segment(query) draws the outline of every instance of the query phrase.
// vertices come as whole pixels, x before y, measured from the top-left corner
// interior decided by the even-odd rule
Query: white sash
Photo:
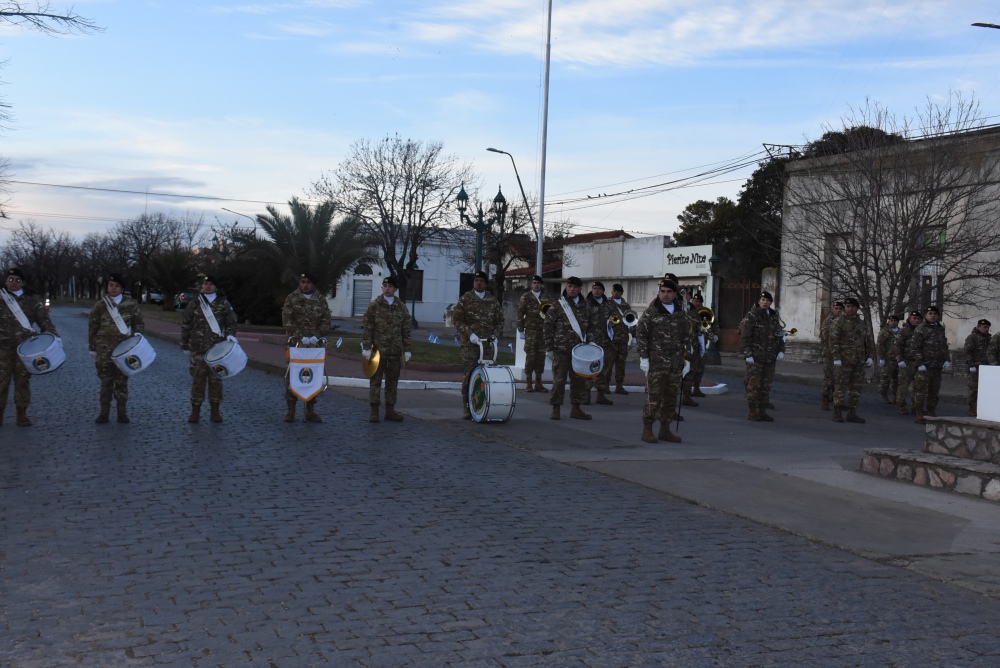
[[[539,304],[541,304],[542,303],[540,297],[541,292],[540,291],[537,295],[533,292],[530,293],[535,297]]]
[[[5,289],[1,289],[0,293],[8,307],[21,326],[25,329],[32,329],[29,321],[23,312],[14,295]]]
[[[127,336],[131,335],[131,329],[124,321],[118,310],[116,305],[112,298],[108,295],[104,295],[103,299],[107,309],[116,326],[121,334]]]
[[[325,363],[326,349],[321,347],[315,348],[293,347],[288,349],[289,358],[288,377],[289,389],[293,394],[304,401],[311,400],[324,390],[327,383],[325,373]]]
[[[564,297],[560,297],[559,302],[566,314],[573,331],[575,332],[582,342],[586,342],[584,335],[583,335],[578,321],[573,310]]]
[[[199,301],[203,315],[204,315],[212,332],[218,337],[222,336],[220,327],[208,301],[203,295],[199,295]]]

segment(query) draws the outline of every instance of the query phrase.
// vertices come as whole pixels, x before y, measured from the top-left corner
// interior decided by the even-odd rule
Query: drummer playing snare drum
[[[223,397],[223,380],[211,372],[205,361],[206,354],[212,346],[226,339],[235,340],[237,317],[233,308],[224,296],[218,293],[215,278],[207,275],[202,277],[199,299],[190,301],[183,315],[181,329],[181,348],[190,352],[189,371],[192,378],[190,397],[191,412],[187,420],[190,424],[198,422],[207,384],[210,412],[210,421],[222,423],[221,404]],[[208,317],[214,317],[216,332]]]
[[[117,345],[129,337],[143,332],[144,326],[142,314],[135,300],[123,294],[124,280],[119,273],[110,273],[106,278],[106,296],[99,300],[90,313],[88,332],[88,341],[90,353],[94,358],[100,382],[100,413],[94,421],[99,424],[109,423],[112,396],[116,402],[118,423],[128,423],[127,404],[129,398],[128,377],[117,367],[111,357]]]

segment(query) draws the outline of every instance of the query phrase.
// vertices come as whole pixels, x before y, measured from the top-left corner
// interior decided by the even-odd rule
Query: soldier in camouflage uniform
[[[774,376],[776,361],[783,359],[785,346],[781,320],[776,310],[771,308],[773,297],[768,291],[762,291],[757,304],[749,311],[739,325],[738,330],[742,342],[740,352],[746,362],[745,391],[749,409],[749,421],[773,421],[772,417],[766,413],[765,409],[770,402],[769,395]]]
[[[129,397],[128,378],[111,359],[112,354],[117,345],[134,334],[142,333],[144,329],[143,317],[137,302],[123,294],[124,280],[118,273],[110,273],[106,281],[107,297],[114,305],[123,322],[128,328],[128,333],[122,333],[115,322],[104,298],[99,300],[90,313],[88,331],[88,346],[95,363],[100,382],[100,412],[95,422],[99,424],[109,423],[110,418],[110,409],[112,398],[116,401],[118,423],[128,423],[127,404]]]
[[[988,364],[988,357],[987,352],[991,342],[991,338],[989,332],[991,325],[990,321],[981,318],[974,329],[966,339],[964,345],[964,349],[969,376],[968,389],[968,416],[977,417],[979,374],[978,367],[984,364]]]
[[[223,380],[212,373],[205,359],[205,355],[212,346],[226,339],[235,342],[237,319],[234,309],[224,296],[218,294],[215,278],[208,276],[203,276],[199,298],[188,303],[182,316],[181,333],[181,349],[190,352],[189,370],[192,380],[190,394],[191,412],[187,420],[190,423],[198,423],[207,385],[211,422],[222,423],[221,406],[223,399]],[[215,317],[220,331],[218,335],[214,333],[203,311],[203,305],[207,306]]]
[[[16,425],[30,427],[32,423],[26,412],[30,402],[30,375],[17,353],[17,346],[35,333],[33,329],[24,329],[4,299],[0,299],[0,425],[2,425],[3,411],[6,405],[9,387],[13,379],[14,387],[14,402],[16,410]],[[0,289],[6,293],[6,297],[13,299],[18,305],[30,324],[37,324],[43,332],[59,336],[42,302],[35,298],[27,295],[23,289],[24,275],[19,268],[12,268],[7,271],[4,286]]]
[[[545,292],[541,276],[535,274],[531,281],[531,289],[520,298],[516,313],[516,325],[520,338],[524,340],[526,392],[549,392],[541,383],[545,364],[545,346],[543,332],[544,317],[540,311],[542,303],[553,301],[550,295]],[[531,379],[534,374],[534,386]]]
[[[871,366],[873,362],[868,350],[869,330],[868,325],[858,315],[859,302],[853,298],[844,299],[845,312],[832,323],[829,335],[831,353],[834,359],[835,377],[834,406],[833,422],[845,422],[845,417],[841,412],[847,409],[846,422],[865,423],[864,419],[858,416],[856,410],[862,386],[865,366]]]
[[[613,325],[614,336],[611,342],[611,357],[606,356],[605,361],[609,382],[613,374],[615,381],[615,394],[628,395],[624,387],[626,358],[628,354],[630,334],[630,329],[624,322],[625,314],[632,309],[630,305],[623,297],[624,289],[622,285],[615,283],[612,288],[612,299],[614,312],[622,321]]]
[[[479,363],[480,355],[479,342],[483,344],[482,353],[484,357],[492,359],[494,346],[498,344],[503,328],[504,319],[501,305],[492,293],[487,291],[488,279],[486,272],[478,271],[474,274],[473,289],[461,296],[453,311],[453,322],[458,332],[462,351],[463,381],[462,385],[463,419],[471,419],[471,412],[469,406],[469,385],[472,372]]]
[[[901,329],[895,340],[893,355],[899,360],[897,364],[899,369],[896,398],[899,414],[906,415],[908,411],[906,404],[907,391],[916,371],[916,366],[909,350],[909,342],[917,328],[923,321],[923,315],[918,311],[913,311],[909,314],[907,322]]]
[[[646,374],[647,394],[643,412],[643,428],[641,439],[645,442],[654,443],[660,440],[670,442],[680,442],[681,438],[670,430],[670,421],[675,411],[677,394],[680,389],[686,353],[690,349],[692,336],[688,318],[683,309],[676,304],[677,284],[667,278],[660,282],[657,298],[646,308],[637,326],[637,346],[640,359],[640,369]],[[653,434],[652,425],[655,420],[661,421],[658,434]]]
[[[571,418],[589,420],[592,416],[584,412],[579,406],[586,401],[588,393],[585,379],[577,375],[572,369],[572,351],[575,346],[593,338],[592,331],[591,310],[586,301],[581,295],[582,281],[576,277],[570,277],[560,299],[547,313],[544,324],[544,332],[547,354],[552,361],[553,377],[553,385],[550,403],[552,411],[549,419],[560,420],[560,408],[563,403],[567,376],[570,384]],[[579,336],[572,325],[567,307],[579,328]]]
[[[950,355],[945,328],[939,321],[940,313],[938,307],[932,305],[927,308],[924,323],[917,327],[909,341],[908,348],[916,368],[913,382],[914,386],[914,411],[917,423],[926,424],[925,416],[936,416],[936,408],[943,370],[950,369]]]
[[[379,351],[379,365],[374,375],[370,378],[369,395],[370,410],[369,422],[379,423],[380,396],[383,378],[385,379],[385,420],[398,422],[403,420],[403,415],[393,410],[397,400],[397,388],[402,362],[409,362],[411,355],[411,318],[403,300],[397,297],[398,283],[395,276],[383,278],[381,295],[371,302],[363,317],[363,341],[365,358],[370,359],[373,350]]]
[[[693,356],[691,369],[688,375],[691,387],[690,396],[695,397],[706,397],[700,387],[705,372],[707,348],[709,344],[718,341],[719,335],[718,324],[713,321],[706,330],[701,329],[702,321],[697,312],[704,307],[703,297],[699,292],[692,296],[690,305],[691,315],[696,320],[699,333],[692,345],[693,350],[696,345],[701,354]]]
[[[282,319],[290,347],[302,342],[306,345],[326,346],[325,338],[330,329],[331,313],[325,296],[317,291],[314,276],[309,273],[301,273],[299,277],[298,288],[285,299],[282,310]],[[296,403],[297,399],[288,387],[288,372],[286,366],[286,388],[285,397],[288,411],[284,417],[284,422],[293,422],[295,418]],[[315,412],[315,397],[305,403],[304,421],[318,423],[323,421]],[[305,344],[302,340],[316,338],[318,342]]]
[[[899,325],[900,316],[893,314],[888,316],[886,324],[879,333],[876,344],[876,352],[878,356],[881,373],[880,386],[881,403],[892,404],[897,394],[898,378],[900,369],[898,365],[899,360],[895,355],[896,341],[901,332]]]
[[[834,375],[833,358],[831,354],[829,342],[829,332],[834,320],[843,314],[844,304],[840,301],[835,301],[832,305],[830,314],[822,322],[820,330],[821,358],[823,366],[823,381],[821,399],[821,410],[829,410],[834,391]]]
[[[610,375],[611,369],[608,363],[615,353],[613,346],[613,340],[608,334],[609,326],[613,334],[613,326],[610,322],[610,318],[618,313],[616,305],[606,296],[604,284],[600,281],[596,281],[587,297],[587,302],[592,311],[590,317],[593,324],[593,342],[601,346],[604,354],[604,366],[601,372],[594,380],[594,385],[597,390],[596,404],[603,405],[614,405],[607,395],[610,391]]]

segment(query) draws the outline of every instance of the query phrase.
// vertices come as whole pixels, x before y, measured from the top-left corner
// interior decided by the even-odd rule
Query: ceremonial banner
[[[293,394],[304,401],[310,401],[326,388],[325,363],[326,350],[322,347],[312,348],[293,347],[288,349],[289,361],[288,378],[289,388]]]

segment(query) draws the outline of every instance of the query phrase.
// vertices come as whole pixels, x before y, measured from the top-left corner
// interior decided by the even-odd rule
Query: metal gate
[[[761,285],[759,281],[750,281],[739,281],[722,282],[720,286],[717,321],[720,331],[719,347],[724,351],[734,351],[739,349],[740,341],[737,329],[742,319],[759,298]]]
[[[372,279],[354,279],[353,306],[353,316],[363,316],[369,305],[372,299]]]

